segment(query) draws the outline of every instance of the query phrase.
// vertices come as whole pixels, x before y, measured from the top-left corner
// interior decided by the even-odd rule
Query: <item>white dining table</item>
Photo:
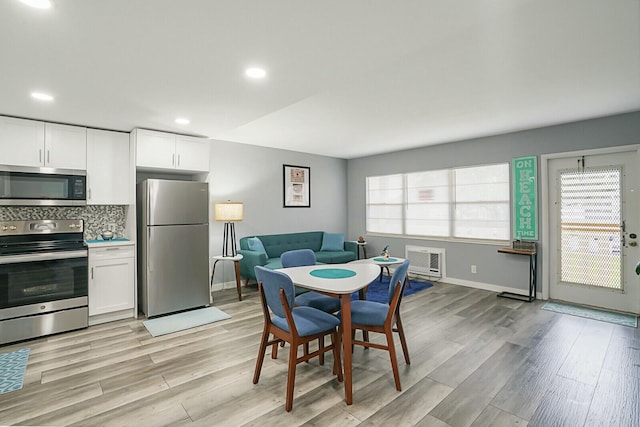
[[[329,264],[284,268],[277,270],[288,275],[296,286],[339,298],[341,303],[341,317],[344,371],[345,400],[348,405],[352,405],[352,357],[351,348],[352,344],[351,329],[351,295],[366,288],[370,283],[378,277],[380,271],[379,266],[373,263],[349,263],[345,264]]]

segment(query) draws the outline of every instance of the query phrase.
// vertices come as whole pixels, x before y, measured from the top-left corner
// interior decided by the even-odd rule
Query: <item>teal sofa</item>
[[[239,240],[240,248],[237,252],[244,256],[240,263],[240,273],[247,283],[251,280],[256,281],[254,267],[259,265],[271,269],[283,268],[279,256],[286,251],[300,249],[310,249],[314,251],[318,263],[344,263],[356,260],[357,256],[357,243],[350,241],[344,241],[343,250],[321,251],[323,242],[324,232],[320,231],[307,232],[253,236],[244,237]],[[262,243],[266,253],[255,251],[249,249],[249,238],[258,237]]]

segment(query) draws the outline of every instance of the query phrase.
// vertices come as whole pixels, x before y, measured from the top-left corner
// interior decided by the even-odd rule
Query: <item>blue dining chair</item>
[[[309,306],[323,311],[329,313],[336,313],[340,308],[340,299],[312,291],[308,291],[303,293],[296,292],[296,296],[294,302],[295,306]],[[281,254],[281,262],[284,268],[293,267],[315,265],[316,261],[315,253],[309,249],[301,249],[288,251]],[[324,365],[324,354],[319,355],[319,364]],[[324,337],[320,337],[319,342],[319,346],[324,346]],[[305,352],[308,352],[308,344],[305,348]]]
[[[382,303],[364,300],[356,300],[351,303],[352,336],[354,345],[360,345],[366,348],[375,348],[389,351],[396,388],[400,392],[401,388],[397,358],[394,345],[393,332],[398,332],[400,339],[406,364],[411,364],[400,314],[400,307],[410,260],[406,260],[396,268],[390,280],[388,295],[388,303]],[[386,334],[386,345],[369,342],[368,337],[368,332],[376,332]],[[363,340],[355,339],[355,330],[363,330]]]
[[[294,308],[294,286],[289,276],[283,273],[268,269],[257,265],[255,271],[258,282],[258,287],[264,318],[264,327],[252,383],[258,383],[265,354],[267,347],[272,346],[272,359],[277,357],[277,343],[287,341],[290,345],[285,408],[287,412],[292,411],[296,366],[300,363],[333,350],[334,361],[333,372],[337,376],[339,381],[343,381],[342,369],[340,359],[340,337],[337,329],[340,323],[337,317],[314,308],[302,306]],[[302,357],[298,357],[298,349],[300,345],[307,345],[311,341],[322,338],[327,335],[331,335],[331,345],[327,346],[321,345],[318,350],[310,353],[305,352]],[[269,340],[271,334],[275,339]]]
[[[330,313],[336,313],[340,308],[340,303],[339,299],[327,295],[321,294],[317,292],[309,291],[296,296],[295,300],[295,304],[299,306],[309,306]],[[284,268],[314,265],[316,264],[316,257],[314,252],[309,249],[301,249],[288,251],[281,254],[281,263]]]

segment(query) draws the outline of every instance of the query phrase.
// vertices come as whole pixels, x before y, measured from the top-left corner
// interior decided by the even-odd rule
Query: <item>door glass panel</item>
[[[563,282],[617,290],[623,290],[621,244],[621,170],[617,168],[600,168],[598,169],[571,170],[560,172],[560,238],[561,242],[560,259],[560,281]]]

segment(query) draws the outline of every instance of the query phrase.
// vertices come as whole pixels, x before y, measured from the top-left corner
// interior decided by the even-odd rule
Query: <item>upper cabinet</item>
[[[128,133],[91,129],[87,129],[87,205],[121,205],[134,204],[134,193],[133,189],[135,168],[131,159],[130,138]]]
[[[133,133],[136,144],[136,167],[143,169],[158,170],[178,172],[209,172],[210,141],[207,139],[141,129],[135,129]]]
[[[193,171],[209,172],[210,162],[210,141],[207,139],[181,135],[176,135],[176,167],[179,169]]]
[[[44,166],[55,168],[85,170],[87,165],[86,160],[86,151],[87,129],[84,127],[45,123]]]
[[[16,166],[50,167],[49,168],[86,170],[86,128],[82,127],[55,124],[38,121],[5,117],[0,116],[0,149],[2,153],[2,164]]]

